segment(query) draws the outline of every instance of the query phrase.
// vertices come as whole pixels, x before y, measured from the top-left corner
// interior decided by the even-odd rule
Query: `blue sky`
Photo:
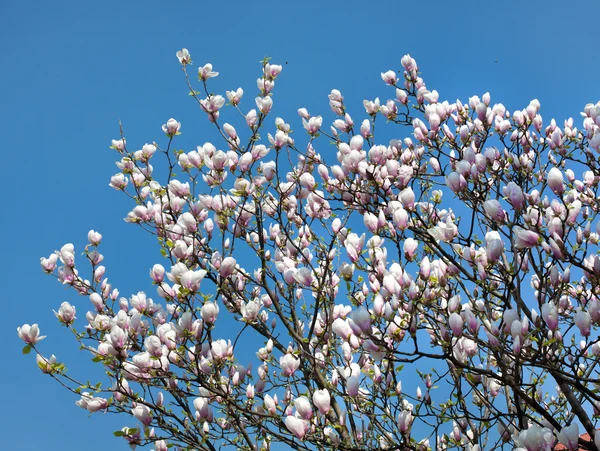
[[[600,8],[597,1],[428,2],[382,1],[377,2],[305,0],[301,2],[253,1],[205,2],[1,2],[0,7],[0,117],[6,141],[0,154],[6,209],[0,222],[4,258],[0,261],[4,306],[1,333],[7,354],[1,380],[3,408],[3,448],[18,451],[49,449],[128,450],[126,443],[111,436],[123,423],[110,415],[89,415],[74,404],[75,399],[37,370],[33,355],[23,356],[15,328],[24,323],[39,323],[47,339],[40,345],[43,352],[56,354],[78,377],[95,379],[88,356],[77,352],[67,332],[59,327],[52,312],[65,300],[75,302],[74,296],[40,271],[39,258],[72,241],[80,252],[90,228],[104,234],[103,252],[110,280],[127,296],[140,290],[151,290],[147,270],[160,258],[152,239],[122,221],[130,206],[125,197],[107,187],[117,155],[107,148],[118,135],[118,121],[122,120],[128,141],[135,146],[163,138],[159,127],[171,116],[183,122],[183,145],[189,149],[210,139],[212,131],[190,98],[174,53],[183,46],[189,49],[196,65],[211,62],[221,74],[211,86],[218,93],[241,86],[249,93],[255,92],[260,60],[267,55],[285,68],[275,88],[276,113],[300,129],[297,108],[306,107],[313,114],[329,114],[327,95],[333,87],[341,90],[355,120],[363,115],[362,99],[392,96],[379,77],[381,72],[400,69],[400,57],[409,52],[418,62],[429,89],[437,89],[442,99],[455,100],[490,91],[493,102],[502,102],[511,110],[525,107],[532,98],[540,99],[543,118],[556,117],[560,122],[571,115],[580,126],[579,113],[586,103],[600,100],[597,24]],[[86,307],[79,299],[78,316],[83,318]]]

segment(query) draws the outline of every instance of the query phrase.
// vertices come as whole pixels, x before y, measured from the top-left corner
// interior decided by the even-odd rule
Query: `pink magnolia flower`
[[[31,327],[29,324],[25,324],[22,326],[17,328],[19,338],[29,345],[34,345],[38,342],[47,337],[45,336],[39,336],[39,328],[37,324],[33,324]]]
[[[182,49],[176,52],[176,55],[180,63],[185,66],[191,62],[191,57],[189,51],[185,48]]]
[[[294,399],[294,405],[296,409],[298,415],[302,418],[306,420],[310,420],[313,416],[313,412],[309,399],[303,396],[302,396]]]
[[[359,331],[365,334],[369,334],[371,331],[371,316],[369,311],[365,306],[361,306],[351,312],[349,321],[351,322],[351,327],[355,324]]]
[[[301,175],[299,180],[301,185],[309,190],[313,190],[317,185],[317,183],[313,175],[307,172],[306,172]]]
[[[348,256],[352,263],[356,263],[359,259],[360,254],[365,241],[365,234],[363,234],[359,237],[356,233],[350,233],[346,238],[344,243],[346,249],[348,253]]]
[[[503,210],[499,201],[495,199],[490,199],[483,203],[485,204],[483,206],[486,214],[489,218],[495,221],[500,223],[504,223],[506,216],[505,212]]]
[[[293,433],[298,439],[302,440],[309,430],[310,426],[310,422],[306,420],[295,417],[295,416],[290,415],[285,418],[284,422],[289,431]]]
[[[144,426],[148,427],[152,423],[152,418],[148,406],[142,404],[138,404],[137,406],[133,408],[131,412],[132,412],[133,416],[137,418]]]
[[[84,392],[81,396],[80,400],[76,401],[76,405],[85,409],[92,413],[101,410],[108,408],[108,400],[104,398],[98,397],[92,397],[89,392]]]
[[[134,309],[141,313],[144,313],[148,307],[150,301],[144,292],[139,292],[135,295],[132,295],[131,300],[131,304]],[[97,307],[103,307],[103,301],[101,304],[97,301]],[[94,302],[92,299],[93,294],[89,296],[93,303]]]
[[[276,414],[277,408],[277,404],[276,399],[272,397],[269,395],[265,395],[264,400],[265,406],[267,411],[272,415]]]
[[[40,263],[42,267],[46,273],[52,273],[56,267],[57,261],[59,256],[55,254],[51,254],[48,258],[43,258],[45,257],[40,258]]]
[[[307,267],[303,267],[294,272],[293,276],[295,281],[306,287],[310,287],[314,279],[312,270]]]
[[[236,262],[235,258],[229,256],[229,257],[224,258],[220,265],[219,269],[219,273],[221,277],[227,277],[231,275],[234,271],[236,267]]]
[[[447,242],[451,242],[458,233],[458,227],[454,223],[452,218],[449,214],[444,221],[439,221],[436,226],[428,230],[431,236],[440,241]]]
[[[370,101],[366,100],[363,101],[363,104],[367,113],[368,114],[372,116],[376,115],[379,111],[380,107],[380,101],[377,97],[374,101]]]
[[[75,316],[76,310],[74,306],[65,301],[61,305],[58,312],[54,312],[56,317],[58,318],[60,322],[68,326],[73,323],[76,318]]]
[[[221,150],[219,150],[210,156],[205,154],[205,163],[207,167],[216,171],[222,171],[227,164],[229,159],[227,154]]]
[[[122,328],[115,324],[110,331],[109,337],[110,343],[116,350],[120,350],[126,347],[128,340],[129,342],[127,333]]]
[[[548,327],[552,330],[556,330],[558,326],[558,310],[553,302],[542,304],[541,309],[541,314]]]
[[[410,430],[412,423],[413,419],[412,412],[408,410],[404,410],[399,414],[398,418],[397,423],[401,433],[405,434],[406,433]]]
[[[378,228],[378,217],[373,214],[369,212],[368,212],[364,214],[363,219],[365,225],[370,232],[375,233],[377,232]]]
[[[504,244],[498,231],[491,231],[486,233],[486,238],[485,236],[486,244],[486,248],[488,259],[492,262],[497,261],[504,251]]]
[[[193,404],[196,411],[197,417],[201,419],[206,420],[212,417],[212,411],[210,407],[208,398],[204,397],[199,397],[194,399]]]
[[[451,172],[446,178],[446,184],[453,192],[457,193],[467,188],[467,181],[463,175],[456,172]]]
[[[358,376],[355,375],[349,376],[346,381],[346,391],[348,395],[349,396],[353,397],[358,395],[359,393],[359,381]]]
[[[201,316],[205,323],[210,325],[215,323],[219,312],[219,308],[217,304],[212,302],[208,302],[203,305],[201,312]]]
[[[217,115],[218,111],[222,108],[225,103],[225,99],[220,95],[211,95],[205,99],[200,100],[201,108],[207,113]]]
[[[251,109],[246,115],[246,122],[249,127],[252,128],[255,126],[258,120],[258,116],[256,111],[255,109]]]
[[[547,181],[548,185],[555,195],[559,195],[563,193],[565,189],[563,175],[559,168],[554,167],[547,173]]]
[[[590,335],[590,331],[592,323],[591,315],[587,312],[579,309],[575,315],[574,320],[575,324],[579,329],[581,334],[586,337]]]
[[[99,245],[102,239],[102,235],[94,230],[90,230],[88,233],[88,239],[91,245],[95,246]]]
[[[503,193],[514,208],[519,211],[523,209],[525,204],[525,200],[524,195],[520,187],[515,183],[511,181],[507,185],[507,186],[503,188]]]
[[[264,68],[264,72],[265,76],[266,77],[270,79],[275,79],[281,72],[283,67],[281,65],[271,64],[266,64]]]
[[[302,119],[303,125],[305,129],[310,135],[314,135],[318,132],[322,125],[323,120],[321,116],[317,116],[315,117],[311,117],[308,121],[304,118]]]
[[[306,120],[310,118],[310,114],[308,112],[306,108],[299,108],[297,111],[299,115],[301,118]]]
[[[254,323],[258,319],[260,311],[260,304],[256,301],[252,300],[241,306],[240,312],[243,318],[247,322]]]
[[[109,186],[117,190],[124,190],[128,183],[128,178],[122,173],[118,173],[111,177],[111,180]]]
[[[337,318],[332,324],[332,329],[335,334],[339,336],[344,340],[348,340],[353,333],[347,319]]]
[[[314,405],[316,406],[320,413],[324,415],[328,413],[330,409],[331,401],[330,395],[327,389],[323,389],[321,390],[317,390],[313,393],[313,397],[312,397]]]
[[[579,425],[574,422],[571,425],[563,427],[557,434],[559,442],[565,446],[567,450],[571,451],[575,451],[579,450],[579,446],[578,442],[579,438]]]
[[[401,191],[399,195],[399,199],[402,204],[404,208],[410,211],[413,210],[414,206],[415,199],[415,195],[412,189],[413,188],[407,187]]]
[[[235,91],[226,91],[226,95],[228,99],[232,105],[238,105],[240,102],[243,96],[243,88],[239,88]]]
[[[212,341],[211,346],[211,352],[212,356],[215,361],[222,361],[226,359],[231,356],[232,350],[231,342],[223,339]]]
[[[395,85],[397,82],[397,76],[395,72],[391,70],[386,71],[388,72],[382,73],[381,72],[381,77],[384,82],[389,85]]]
[[[408,213],[405,209],[400,207],[393,212],[392,218],[397,228],[401,230],[405,230],[408,226],[409,222],[409,217]]]
[[[411,262],[414,258],[415,254],[419,244],[415,239],[411,238],[407,238],[404,242],[403,246],[403,250],[406,258]]]
[[[206,274],[206,270],[199,270],[195,271],[188,271],[183,274],[180,279],[181,285],[184,288],[192,292],[196,292],[199,290],[200,284]]]
[[[545,451],[551,449],[550,445],[554,440],[552,432],[548,428],[543,428],[537,425],[533,424],[528,429],[520,431],[517,439],[518,443],[528,451]]]
[[[371,124],[369,120],[365,119],[361,124],[360,129],[361,135],[366,138],[367,138],[372,135],[371,134]]]
[[[269,113],[273,105],[273,102],[271,97],[256,97],[255,102],[258,108],[261,112],[261,113],[265,115]]]
[[[162,126],[162,129],[165,134],[170,137],[180,134],[181,123],[177,122],[175,119],[171,118],[167,121],[167,123]]]
[[[456,337],[461,337],[463,332],[463,328],[464,322],[462,317],[457,313],[455,312],[450,315],[449,320],[449,324],[451,329],[453,333]]]
[[[147,336],[144,342],[144,347],[148,353],[153,356],[158,357],[162,356],[163,352],[163,346],[161,341],[159,337],[155,335]]]
[[[280,366],[284,376],[289,378],[299,367],[300,363],[300,359],[295,356],[291,354],[286,354],[280,358]]]
[[[210,78],[216,77],[220,74],[219,73],[212,70],[213,68],[212,64],[208,63],[202,67],[198,67],[198,78],[201,80],[205,81],[209,79]]]
[[[514,234],[514,244],[516,249],[529,249],[534,247],[540,244],[541,239],[540,235],[533,231],[527,230],[519,226],[514,226],[512,230],[513,230]]]
[[[405,54],[401,59],[401,65],[406,69],[404,70],[410,71],[415,70],[417,66],[416,61],[409,55],[411,54]]]
[[[152,279],[155,283],[161,283],[164,279],[165,272],[165,268],[163,266],[159,264],[155,264],[152,268],[150,272],[150,275]]]
[[[55,355],[50,355],[52,356],[48,359],[47,359],[39,354],[36,354],[36,362],[41,371],[46,374],[50,374],[54,371],[52,367],[52,365],[56,364],[56,359]]]

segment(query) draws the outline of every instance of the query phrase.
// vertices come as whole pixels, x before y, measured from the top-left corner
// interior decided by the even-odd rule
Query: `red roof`
[[[592,442],[590,435],[586,433],[580,436],[580,440],[582,440],[588,442]],[[555,446],[554,450],[556,451],[563,450],[567,450],[567,449],[564,445],[559,443]],[[588,449],[586,448],[581,448],[580,446],[579,451],[585,451]]]

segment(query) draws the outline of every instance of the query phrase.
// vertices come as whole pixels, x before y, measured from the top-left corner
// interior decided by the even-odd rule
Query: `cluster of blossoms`
[[[80,395],[79,406],[91,412],[104,411],[129,414],[142,424],[116,432],[132,446],[152,443],[157,451],[173,447],[212,450],[223,443],[249,450],[267,450],[276,442],[298,450],[331,449],[493,450],[508,445],[527,451],[551,450],[558,442],[567,449],[600,449],[600,437],[594,434],[600,415],[598,375],[600,310],[599,203],[600,104],[585,106],[582,131],[569,118],[561,128],[554,120],[544,126],[538,100],[512,113],[486,93],[464,101],[446,102],[421,79],[416,61],[408,55],[401,59],[402,69],[380,74],[393,98],[363,101],[365,118],[356,127],[339,90],[332,90],[328,100],[335,118],[327,131],[322,117],[297,110],[309,143],[298,149],[289,124],[279,117],[264,141],[258,133],[272,123],[273,90],[283,67],[264,61],[252,110],[242,111],[244,89],[226,91],[226,97],[208,92],[207,83],[218,74],[209,63],[197,69],[202,91],[194,90],[187,71],[193,62],[186,48],[177,53],[193,98],[223,139],[223,148],[207,142],[190,151],[173,151],[171,144],[184,129],[175,118],[161,126],[168,145],[146,144],[131,152],[123,136],[111,144],[120,157],[109,186],[128,193],[135,203],[125,220],[155,234],[165,260],[152,266],[148,283],[155,284],[157,301],[142,291],[125,298],[109,283],[99,250],[103,236],[90,230],[84,254],[91,271],[87,279],[81,275],[72,243],[40,261],[45,271],[90,300],[80,328],[74,305],[64,301],[55,315],[105,370],[113,386],[83,384],[67,376],[64,365],[38,353],[38,367]],[[374,122],[380,115],[409,136],[384,143],[376,141]],[[26,325],[17,330],[28,350],[38,351],[39,327]],[[335,143],[335,158],[319,154],[320,135]],[[237,127],[220,119],[226,112],[239,115]],[[150,162],[163,155],[168,166],[155,171]],[[592,439],[580,439],[580,429]]]

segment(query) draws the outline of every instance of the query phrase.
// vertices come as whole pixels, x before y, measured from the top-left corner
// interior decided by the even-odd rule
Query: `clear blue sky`
[[[33,355],[22,356],[16,326],[37,321],[48,338],[40,345],[44,352],[56,354],[78,377],[94,379],[88,356],[75,351],[70,336],[57,323],[52,312],[64,299],[75,303],[76,297],[40,271],[39,258],[72,241],[81,252],[89,228],[103,233],[108,278],[127,296],[140,290],[152,292],[147,273],[158,257],[153,241],[122,221],[130,205],[125,198],[107,187],[117,155],[107,148],[118,135],[118,119],[123,122],[128,140],[135,148],[163,137],[159,127],[171,116],[183,122],[187,149],[207,141],[207,121],[190,99],[174,52],[187,46],[196,65],[211,62],[221,75],[211,86],[220,93],[242,85],[249,110],[261,59],[269,55],[279,64],[287,62],[275,90],[276,113],[300,129],[296,108],[307,107],[312,114],[328,113],[327,95],[333,87],[341,90],[356,121],[363,116],[362,99],[392,96],[379,77],[381,72],[400,69],[400,57],[409,52],[417,61],[429,88],[437,89],[441,98],[451,101],[491,91],[493,102],[502,102],[511,110],[525,107],[532,98],[540,99],[544,119],[574,117],[580,127],[579,113],[586,103],[600,100],[597,24],[600,8],[598,0],[565,2],[561,0],[488,2],[480,1],[302,1],[145,2],[112,0],[99,2],[61,1],[1,2],[0,7],[0,121],[5,142],[0,153],[5,206],[0,225],[3,241],[1,267],[3,310],[1,330],[5,365],[0,378],[2,393],[2,448],[17,451],[130,449],[111,433],[124,424],[110,415],[97,414],[91,417],[73,403],[77,400],[37,370]],[[83,317],[88,304],[77,298],[79,318]]]

